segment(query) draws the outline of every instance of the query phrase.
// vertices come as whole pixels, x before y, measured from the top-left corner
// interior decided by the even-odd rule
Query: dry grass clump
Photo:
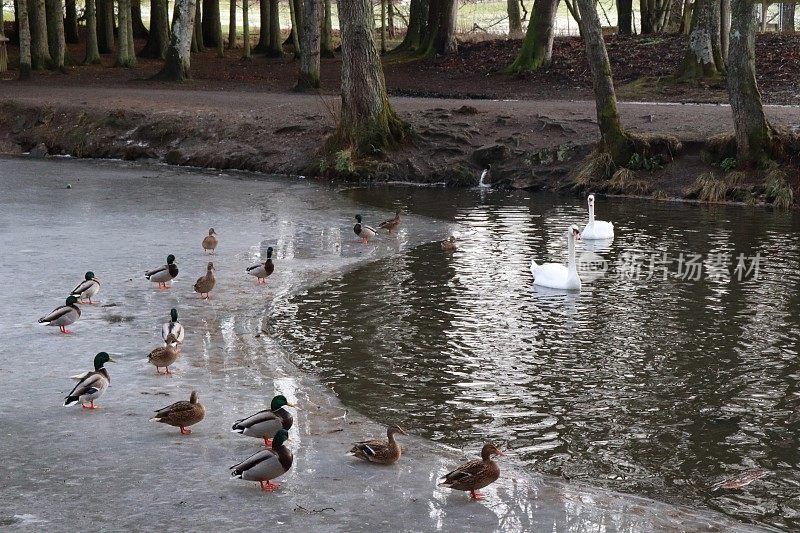
[[[616,170],[607,184],[608,190],[619,193],[624,193],[638,195],[644,195],[650,193],[650,187],[648,183],[643,180],[638,179],[635,172],[625,167]]]
[[[791,207],[794,203],[794,194],[792,188],[787,179],[786,173],[774,164],[766,173],[764,185],[766,198],[776,207],[785,209]]]

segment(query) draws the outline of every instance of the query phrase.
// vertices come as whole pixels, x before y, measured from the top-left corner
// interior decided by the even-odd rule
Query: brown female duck
[[[441,478],[443,481],[438,485],[443,486],[456,490],[469,491],[471,498],[477,500],[482,499],[482,496],[476,491],[489,485],[494,482],[499,478],[500,472],[499,466],[491,459],[491,455],[504,455],[493,443],[487,443],[482,448],[480,460],[473,460],[465,463]]]
[[[202,298],[208,299],[210,291],[214,288],[216,282],[214,273],[215,269],[212,261],[207,264],[207,270],[206,274],[198,279],[194,286],[195,292],[199,293]]]
[[[202,246],[204,250],[204,253],[208,253],[215,254],[216,247],[218,246],[218,240],[214,228],[210,228],[207,236],[205,236],[202,242]]]
[[[392,464],[398,460],[401,456],[402,451],[400,445],[396,442],[395,437],[396,432],[406,436],[408,434],[397,425],[390,425],[387,430],[387,440],[383,440],[379,439],[363,441],[354,444],[349,453],[368,462],[387,465]]]
[[[178,341],[174,334],[170,333],[165,340],[166,345],[164,346],[153,349],[148,356],[148,361],[155,366],[158,374],[162,374],[159,369],[162,367],[166,368],[164,374],[171,375],[169,367],[172,364],[178,359],[179,353],[177,349]]]
[[[401,210],[397,209],[394,217],[384,221],[379,224],[379,228],[387,229],[390,235],[399,227],[401,221],[400,216]]]
[[[189,401],[179,401],[161,409],[156,411],[156,415],[149,421],[167,424],[175,427],[179,427],[181,434],[186,435],[191,434],[191,430],[187,427],[197,423],[203,420],[205,416],[205,409],[203,405],[198,402],[198,396],[196,391],[192,391]]]

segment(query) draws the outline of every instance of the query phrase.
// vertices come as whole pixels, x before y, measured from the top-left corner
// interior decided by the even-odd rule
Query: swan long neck
[[[593,224],[595,220],[594,204],[590,202],[589,207],[589,224]]]
[[[575,244],[575,238],[571,231],[568,235],[568,270],[569,274],[577,274]]]

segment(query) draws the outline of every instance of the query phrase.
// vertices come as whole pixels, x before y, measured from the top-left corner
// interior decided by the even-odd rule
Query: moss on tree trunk
[[[578,0],[583,37],[585,42],[586,52],[592,75],[597,117],[601,136],[599,149],[611,155],[614,165],[623,166],[628,163],[633,152],[633,143],[622,125],[618,110],[611,68],[603,37],[599,18],[593,0]]]
[[[133,47],[133,33],[131,15],[131,0],[119,0],[118,9],[119,16],[118,19],[118,31],[117,42],[118,40],[117,54],[115,66],[125,68],[130,68],[136,65],[136,56]]]
[[[728,58],[728,86],[729,98],[734,121],[737,150],[737,159],[740,165],[749,166],[760,166],[771,158],[771,145],[773,132],[764,112],[760,93],[756,82],[755,65],[755,44],[756,22],[751,0],[731,0],[732,19]]]
[[[519,74],[534,71],[540,68],[548,66],[552,60],[552,53],[554,34],[554,26],[559,0],[535,0],[531,12],[529,25],[520,51],[513,63],[503,71],[509,74]]]
[[[336,132],[329,141],[326,148],[331,151],[349,148],[362,155],[376,154],[393,146],[403,138],[407,130],[406,124],[402,122],[391,107],[388,97],[379,53],[373,35],[372,7],[371,0],[352,0],[340,3],[340,15],[342,38],[342,101],[340,122]]]
[[[712,80],[719,79],[724,71],[724,62],[722,58],[722,50],[720,33],[721,19],[721,0],[696,0],[694,6],[691,27],[688,40],[686,56],[678,74],[681,80]]]

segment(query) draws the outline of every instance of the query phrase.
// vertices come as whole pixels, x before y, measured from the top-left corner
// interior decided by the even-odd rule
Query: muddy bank
[[[623,172],[596,177],[578,171],[598,135],[593,102],[554,101],[536,102],[397,98],[392,101],[401,116],[413,126],[413,139],[381,160],[353,161],[346,152],[326,161],[317,152],[324,138],[334,130],[338,98],[291,94],[275,94],[144,88],[56,88],[14,83],[7,100],[0,107],[0,152],[156,161],[174,165],[325,177],[342,177],[353,180],[402,181],[473,187],[484,165],[492,164],[494,186],[537,190],[574,189],[653,197],[765,203],[775,202],[775,187],[770,187],[764,176],[736,173],[719,137],[730,129],[730,108],[714,105],[620,104],[623,120],[631,132],[644,135],[672,135],[679,141],[653,150]],[[789,163],[781,172],[776,183],[782,199],[796,194],[800,183],[796,145],[788,147]],[[768,107],[771,122],[796,137],[800,120],[800,107]]]

